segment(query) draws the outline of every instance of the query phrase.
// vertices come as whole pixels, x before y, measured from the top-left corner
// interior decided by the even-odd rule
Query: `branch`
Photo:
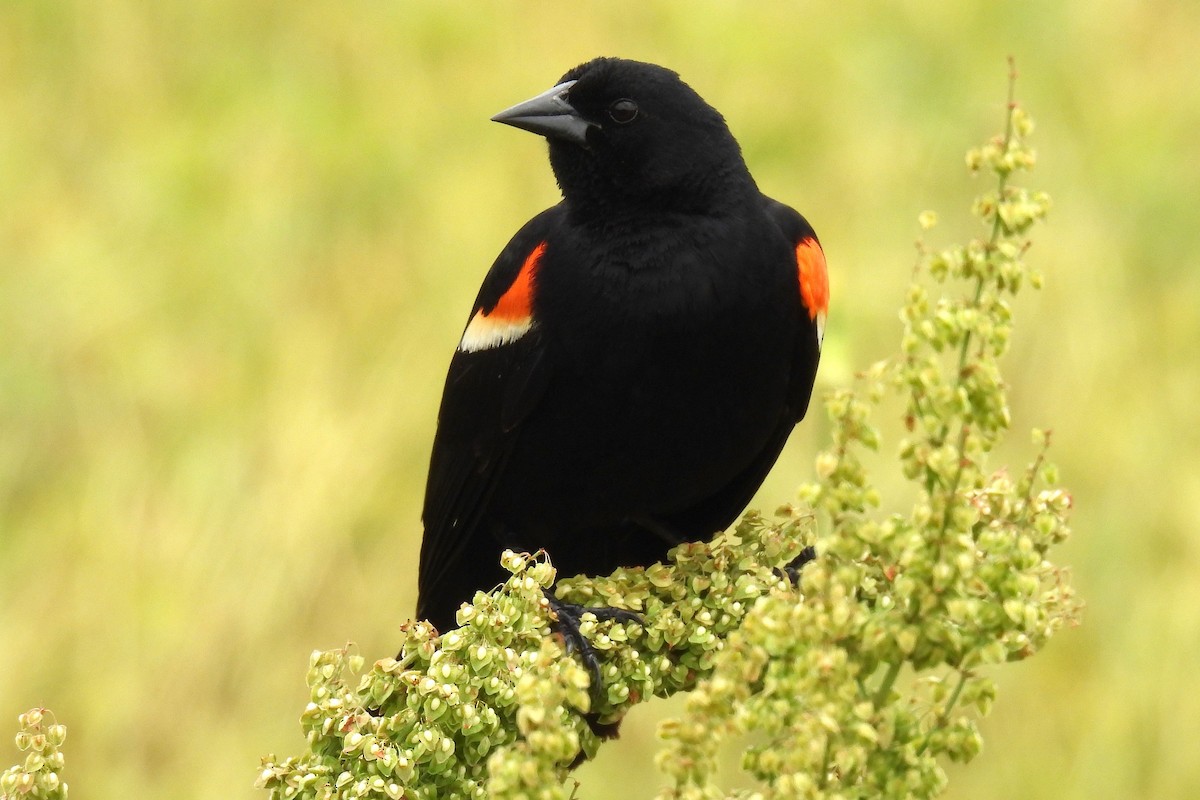
[[[547,561],[509,552],[503,560],[514,576],[495,594],[480,593],[459,613],[461,627],[438,638],[427,622],[408,623],[400,659],[382,659],[356,682],[362,661],[345,650],[313,653],[308,677],[312,700],[302,718],[311,754],[282,761],[267,758],[258,781],[277,798],[568,797],[563,778],[574,762],[594,755],[605,732],[639,701],[689,690],[709,675],[726,638],[739,627],[753,604],[769,592],[795,593],[776,569],[798,556],[812,518],[787,515],[771,520],[749,513],[736,529],[707,544],[687,544],[673,550],[671,564],[619,571],[609,578],[562,581],[557,594],[570,602],[626,608],[642,614],[646,625],[585,622],[581,629],[600,655],[604,692],[593,700],[589,675],[577,659],[566,655],[551,631],[542,589],[554,581],[554,571]]]

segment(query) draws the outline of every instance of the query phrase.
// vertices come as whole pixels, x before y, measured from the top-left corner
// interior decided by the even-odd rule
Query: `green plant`
[[[48,719],[46,709],[34,708],[18,716],[20,729],[14,740],[20,751],[27,753],[23,764],[10,767],[0,775],[0,800],[15,800],[22,797],[31,800],[66,800],[68,787],[60,777],[65,763],[61,748],[66,736],[66,727]]]

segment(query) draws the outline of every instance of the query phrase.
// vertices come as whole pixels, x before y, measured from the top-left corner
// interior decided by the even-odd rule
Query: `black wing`
[[[443,630],[453,626],[456,608],[478,588],[484,588],[504,578],[492,547],[477,552],[493,535],[486,529],[489,501],[523,421],[541,400],[551,369],[533,311],[536,274],[549,237],[563,216],[560,205],[534,216],[505,247],[484,279],[462,339],[450,363],[439,414],[423,510],[424,531],[419,568],[417,616]]]
[[[793,428],[805,415],[810,402],[819,360],[828,293],[824,255],[813,229],[804,217],[786,205],[763,195],[763,208],[785,236],[794,253],[797,284],[795,299],[801,312],[795,337],[787,395],[787,415],[779,419],[777,426],[755,459],[729,481],[724,488],[681,512],[655,520],[663,527],[689,536],[704,538],[732,523],[748,504],[779,456]]]
[[[796,257],[798,293],[803,310],[803,317],[795,349],[795,357],[789,391],[789,401],[796,423],[803,419],[809,405],[819,362],[829,297],[827,269],[823,251],[813,228],[803,216],[789,206],[764,196],[764,200],[767,212],[788,238]]]

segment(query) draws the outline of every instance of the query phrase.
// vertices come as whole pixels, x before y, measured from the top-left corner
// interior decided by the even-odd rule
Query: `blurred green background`
[[[1017,92],[1040,125],[1033,140],[1043,157],[1031,183],[1052,193],[1056,206],[1029,256],[1049,285],[1019,298],[1015,345],[1007,360],[1015,433],[997,463],[1024,464],[1030,426],[1053,426],[1063,481],[1076,493],[1075,538],[1061,552],[1088,604],[1083,627],[1062,633],[1039,658],[998,671],[1001,694],[976,763],[951,767],[951,798],[1192,798],[1200,796],[1200,423],[1200,235],[1200,3],[1121,0],[864,4],[699,2],[497,3],[0,0],[0,765],[15,762],[16,713],[45,704],[69,727],[67,777],[81,798],[251,798],[259,755],[302,751],[297,718],[307,698],[302,680],[309,651],[354,641],[368,661],[392,653],[413,603],[421,491],[442,377],[480,278],[511,232],[558,196],[538,139],[488,122],[490,114],[549,86],[568,67],[601,53],[651,60],[673,67],[726,115],[762,188],[804,211],[820,233],[831,265],[833,301],[820,386],[839,385],[894,345],[903,290],[910,276],[918,211],[937,208],[944,222],[926,237],[936,244],[975,234],[965,207],[984,184],[965,175],[962,151],[1000,129],[1008,54],[1023,73]],[[652,763],[654,724],[677,706],[661,701],[635,710],[623,738],[580,772],[587,798],[649,796],[660,781]],[[759,499],[767,508],[792,498],[826,432],[820,413],[799,429]]]

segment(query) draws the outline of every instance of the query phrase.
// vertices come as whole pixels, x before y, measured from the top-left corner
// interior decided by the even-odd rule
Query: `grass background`
[[[965,205],[982,187],[962,170],[962,152],[1002,124],[1007,54],[1023,72],[1018,95],[1040,123],[1034,141],[1044,157],[1033,179],[1057,204],[1030,257],[1049,277],[1043,293],[1022,295],[1009,369],[1015,434],[1000,463],[1023,464],[1029,426],[1052,425],[1061,472],[1076,497],[1075,538],[1061,553],[1089,605],[1083,627],[1063,633],[1038,659],[999,671],[1001,694],[976,763],[951,769],[950,798],[1191,798],[1200,794],[1200,537],[1200,369],[1200,134],[1200,4],[1180,2],[742,3],[494,3],[1,0],[0,14],[0,721],[45,704],[69,727],[67,776],[80,798],[261,797],[251,786],[260,754],[297,752],[307,653],[353,640],[369,660],[391,653],[413,604],[420,493],[444,371],[480,277],[512,231],[558,197],[538,140],[486,121],[493,112],[546,88],[568,67],[601,53],[669,64],[725,113],[761,186],[809,215],[830,257],[833,304],[819,386],[834,386],[891,349],[921,209],[942,212],[934,243],[974,235]],[[623,739],[580,773],[588,798],[649,796],[659,780],[652,763],[654,721],[674,708],[661,702],[635,710]],[[792,498],[826,432],[819,413],[798,431],[759,499],[767,508]]]

